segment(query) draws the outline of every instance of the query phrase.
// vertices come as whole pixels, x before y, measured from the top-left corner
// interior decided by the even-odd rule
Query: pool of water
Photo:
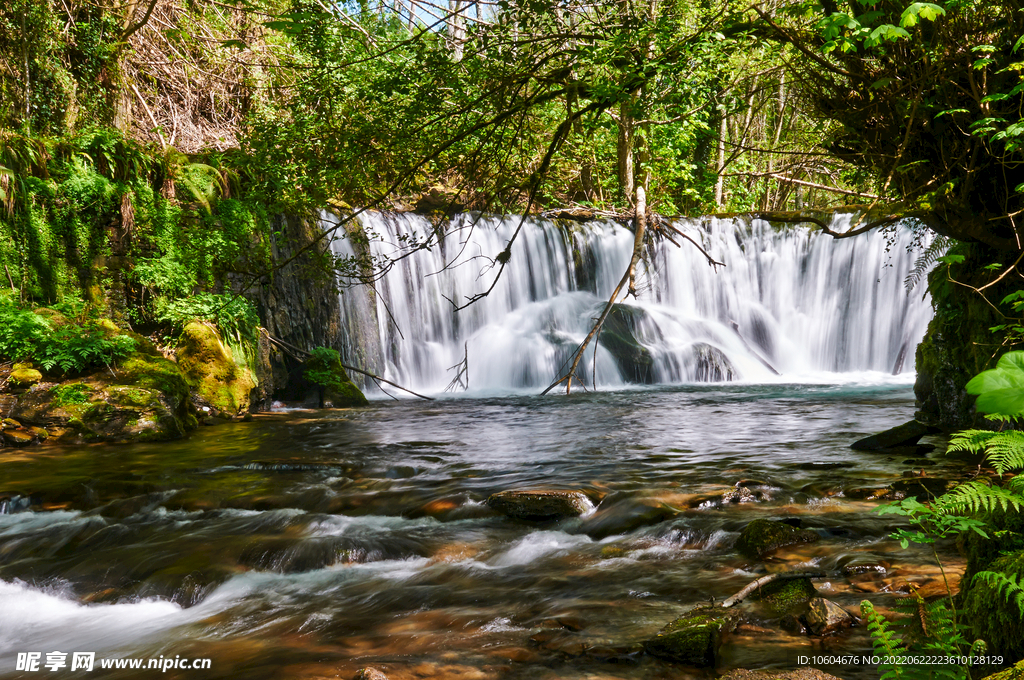
[[[0,456],[0,678],[39,676],[15,671],[17,652],[94,651],[98,658],[210,658],[209,671],[167,671],[164,677],[257,678],[349,678],[364,665],[384,669],[391,678],[707,678],[709,674],[639,654],[637,644],[693,605],[727,597],[767,571],[805,567],[828,574],[816,584],[821,593],[855,612],[862,598],[888,609],[902,581],[935,588],[942,578],[926,553],[889,539],[895,520],[874,514],[870,493],[914,471],[933,477],[961,475],[967,463],[942,456],[943,447],[923,456],[852,451],[849,443],[912,418],[914,395],[907,384],[689,386],[565,395],[375,402],[363,409],[265,414],[254,421],[202,428],[186,440],[171,443],[42,448]],[[870,652],[863,627],[825,640],[787,632],[754,605],[744,605],[747,624],[728,639],[718,668],[796,668],[800,655]],[[553,487],[585,490],[597,510],[581,518],[539,524],[518,522],[492,512],[484,502],[490,494],[508,489]],[[760,517],[797,520],[822,538],[759,563],[740,556],[732,546],[745,523]],[[876,677],[873,667],[825,667],[845,678]],[[738,483],[752,491],[753,502],[721,502]],[[953,546],[941,546],[952,572],[959,568]],[[154,670],[123,671],[117,677],[153,677]],[[851,575],[850,564],[865,565],[868,574]]]

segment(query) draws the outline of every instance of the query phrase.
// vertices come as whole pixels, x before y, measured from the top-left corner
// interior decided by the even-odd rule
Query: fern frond
[[[1024,575],[1012,575],[1000,572],[983,571],[977,573],[974,577],[975,582],[980,581],[996,589],[998,594],[1004,596],[1007,601],[1016,605],[1019,615],[1024,621]]]
[[[891,625],[883,616],[876,611],[870,601],[865,600],[861,602],[862,613],[867,622],[867,626],[869,630],[875,655],[885,657],[898,657],[902,651],[902,645]],[[903,678],[903,668],[897,664],[892,665],[880,665],[879,670],[886,670],[881,676],[882,680]]]
[[[945,254],[953,243],[953,239],[943,236],[937,236],[916,259],[912,270],[905,279],[904,283],[908,296],[914,289],[935,263],[939,257]]]
[[[1005,511],[1011,507],[1019,511],[1024,497],[1010,489],[1005,487],[992,486],[980,480],[974,480],[957,486],[939,498],[935,504],[938,511],[949,514],[955,514],[991,512],[998,508]]]
[[[1024,432],[1017,430],[994,433],[986,442],[986,459],[997,471],[1001,475],[1008,471],[1024,468]]]
[[[978,453],[984,450],[986,443],[998,433],[992,431],[982,430],[965,430],[954,434],[949,441],[947,452],[967,451],[971,453]]]

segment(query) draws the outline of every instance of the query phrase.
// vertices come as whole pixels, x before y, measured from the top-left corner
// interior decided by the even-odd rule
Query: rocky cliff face
[[[974,398],[965,392],[965,385],[976,374],[994,367],[999,356],[1008,349],[1001,345],[1002,335],[989,329],[1007,321],[996,309],[1004,296],[1021,285],[1005,281],[986,289],[984,297],[970,287],[979,288],[995,278],[985,267],[1002,259],[1006,256],[979,245],[963,248],[967,254],[963,262],[950,266],[941,263],[928,275],[935,313],[924,339],[917,349],[915,393],[919,409],[917,419],[950,430],[986,426],[987,420],[975,412]]]
[[[259,409],[268,409],[273,399],[302,400],[316,406],[319,391],[303,378],[303,356],[273,343],[272,338],[304,351],[320,346],[339,349],[341,345],[341,317],[337,286],[328,266],[330,261],[329,236],[317,241],[322,233],[318,219],[287,214],[278,218],[273,252],[274,262],[289,262],[259,283],[245,291],[245,296],[255,305],[266,331],[259,340],[257,377],[259,381],[255,403]]]

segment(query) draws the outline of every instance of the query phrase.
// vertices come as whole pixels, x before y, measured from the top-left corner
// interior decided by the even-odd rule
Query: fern
[[[920,281],[928,272],[935,263],[950,247],[954,243],[953,239],[943,236],[938,236],[931,242],[921,255],[916,258],[913,269],[905,279],[904,283],[908,296],[913,291]]]
[[[1000,572],[983,571],[977,573],[974,577],[974,582],[980,581],[997,589],[997,593],[1006,597],[1007,601],[1016,605],[1020,617],[1024,620],[1024,575],[1013,575]]]
[[[1012,489],[1007,487],[991,486],[983,481],[976,480],[960,484],[936,500],[935,506],[938,511],[958,514],[992,512],[998,508],[1006,511],[1011,507],[1019,511],[1024,498]]]
[[[867,626],[871,636],[874,655],[882,657],[899,657],[903,651],[902,642],[893,629],[892,624],[876,611],[870,601],[864,599],[861,603],[862,614],[867,621]],[[900,664],[886,665],[879,665],[879,671],[884,671],[881,676],[881,680],[904,678],[904,669]]]
[[[966,451],[972,453],[978,453],[983,451],[988,441],[998,433],[986,430],[965,430],[954,434],[950,439],[947,452],[953,452]]]

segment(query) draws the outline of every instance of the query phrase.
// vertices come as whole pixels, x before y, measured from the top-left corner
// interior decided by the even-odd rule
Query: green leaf
[[[966,389],[968,393],[978,395],[976,405],[979,410],[989,414],[1011,417],[1024,415],[1024,352],[1014,351],[1003,355],[995,368],[982,372],[967,383]]]
[[[919,20],[935,21],[938,17],[945,15],[945,9],[936,4],[923,2],[914,2],[904,10],[901,16],[900,25],[904,28],[910,28],[916,25]]]
[[[947,264],[957,264],[962,263],[965,259],[965,255],[955,254],[947,254],[947,255],[937,258],[937,261]]]

